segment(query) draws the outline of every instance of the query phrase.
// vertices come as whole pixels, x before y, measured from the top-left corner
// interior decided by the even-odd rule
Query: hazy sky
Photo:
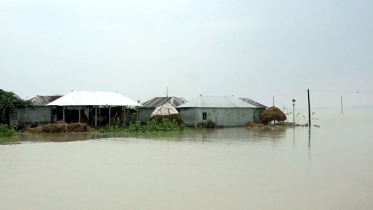
[[[273,95],[277,106],[290,106],[292,97],[296,99],[298,107],[306,107],[307,89],[311,89],[311,98],[313,107],[340,107],[340,96],[343,96],[345,106],[373,105],[373,0],[342,1],[338,0],[282,1],[273,0],[187,1],[165,0],[150,1],[134,0],[88,1],[44,0],[15,0],[1,1],[0,12],[0,89],[14,92],[23,98],[44,95],[65,94],[73,90],[116,91],[134,100],[139,99],[143,102],[155,96],[165,96],[166,88],[169,87],[169,94],[185,98],[190,100],[199,95],[232,95],[251,98],[267,105],[271,105]]]

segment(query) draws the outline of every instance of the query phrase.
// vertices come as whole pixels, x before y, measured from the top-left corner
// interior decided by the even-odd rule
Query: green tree
[[[0,124],[8,124],[9,126],[9,114],[13,109],[16,106],[32,106],[31,102],[22,100],[21,98],[12,92],[5,91],[1,89],[0,90]]]

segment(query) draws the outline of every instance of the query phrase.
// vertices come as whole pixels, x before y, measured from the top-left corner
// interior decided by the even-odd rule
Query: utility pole
[[[295,126],[295,104],[296,100],[294,99],[292,99],[293,105],[293,123]]]
[[[343,113],[343,106],[342,95],[341,97],[341,105],[342,115]]]
[[[309,89],[307,89],[308,97],[308,105],[309,119],[309,128],[311,128],[311,111],[310,102],[310,98]]]

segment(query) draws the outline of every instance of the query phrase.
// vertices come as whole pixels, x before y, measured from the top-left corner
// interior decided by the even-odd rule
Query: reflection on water
[[[373,134],[371,124],[354,115],[333,115],[327,120],[321,116],[321,128],[314,128],[310,130],[306,127],[288,128],[284,127],[268,128],[234,128],[212,129],[179,133],[145,133],[118,135],[98,135],[86,133],[62,134],[43,134],[27,135],[3,142],[0,146],[0,209],[166,209],[361,209],[371,209],[373,205]]]
[[[284,127],[266,127],[264,128],[228,128],[210,129],[194,131],[178,132],[168,132],[140,133],[109,134],[85,133],[51,133],[25,134],[13,139],[4,140],[4,143],[9,142],[21,141],[22,142],[28,141],[35,142],[62,142],[79,141],[97,139],[122,138],[131,138],[148,139],[163,140],[186,141],[211,141],[215,142],[254,141],[274,141],[272,142],[281,141],[285,136],[287,130],[292,128]]]

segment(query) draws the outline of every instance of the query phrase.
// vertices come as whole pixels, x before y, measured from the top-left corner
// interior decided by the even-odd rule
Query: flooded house
[[[57,119],[68,123],[73,122],[88,122],[95,126],[111,124],[118,117],[124,124],[125,122],[124,114],[126,107],[133,106],[142,106],[138,103],[116,92],[85,91],[73,91],[69,93],[47,105],[48,106],[56,107],[61,110],[62,115]]]
[[[257,108],[251,104],[244,101],[233,96],[208,96],[200,95],[200,96],[177,107],[179,110],[181,118],[187,126],[192,126],[196,124],[211,122],[219,126],[225,126],[229,127],[236,126],[244,126],[248,122],[254,122],[254,110]]]
[[[48,107],[46,105],[62,97],[61,95],[57,95],[45,96],[38,95],[29,100],[33,107],[25,106],[18,106],[13,109],[13,112],[10,113],[10,124],[18,123],[24,126],[27,124],[31,124],[34,122],[42,123],[46,123],[55,122],[58,111],[56,106],[52,106]],[[62,108],[60,111],[62,114]]]
[[[267,109],[267,106],[264,105],[253,100],[249,98],[238,98],[256,107],[256,109],[254,109],[253,118],[254,118],[254,122],[259,123],[260,121],[260,117],[263,112]]]
[[[139,117],[139,121],[142,123],[146,123],[150,118],[152,114],[156,108],[168,103],[175,108],[187,102],[185,99],[177,97],[155,97],[141,104],[143,106],[138,108],[139,114],[138,112]]]

